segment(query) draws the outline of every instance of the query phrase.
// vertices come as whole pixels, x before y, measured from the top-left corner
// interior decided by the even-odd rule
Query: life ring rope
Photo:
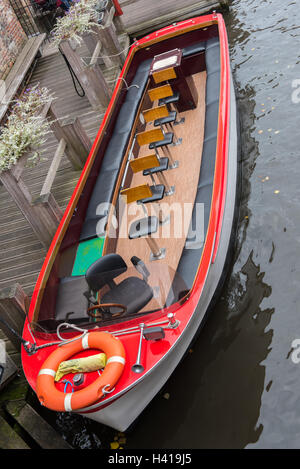
[[[93,404],[108,393],[112,392],[123,372],[125,364],[125,351],[122,343],[118,338],[107,332],[92,332],[78,337],[78,340],[59,347],[51,353],[42,366],[37,377],[37,395],[41,404],[53,410],[70,412],[71,411],[81,409]],[[91,348],[103,350],[107,357],[107,362],[103,372],[95,381],[86,387],[72,393],[66,393],[58,390],[55,384],[54,379],[57,370],[60,363],[77,353]]]

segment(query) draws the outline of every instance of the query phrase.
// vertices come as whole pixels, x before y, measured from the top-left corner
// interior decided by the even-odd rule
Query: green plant
[[[91,31],[91,27],[95,25],[94,19],[96,19],[98,14],[96,8],[97,4],[97,0],[80,0],[75,2],[74,2],[65,15],[57,20],[56,24],[52,31],[53,42],[57,45],[63,40],[72,39],[79,43],[81,42],[81,36],[83,33]]]
[[[31,166],[35,164],[41,159],[41,147],[49,130],[49,124],[47,120],[38,115],[39,112],[46,103],[50,102],[54,98],[46,87],[41,88],[37,85],[27,89],[19,99],[15,101],[11,112],[5,125],[0,130],[0,172],[12,168],[18,161],[21,156],[27,151],[32,150],[32,155],[28,158],[28,162]]]

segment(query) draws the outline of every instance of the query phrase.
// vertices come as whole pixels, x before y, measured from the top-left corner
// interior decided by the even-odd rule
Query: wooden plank
[[[28,307],[28,298],[19,284],[16,284],[11,287],[12,288],[1,290],[0,295],[0,317],[9,325],[16,331],[20,334],[22,333],[24,323],[25,319],[25,313]],[[4,331],[6,335],[11,341],[15,346],[18,350],[20,346],[20,339],[14,334],[5,325],[1,323],[1,327]]]
[[[126,57],[126,53],[122,49],[115,27],[113,23],[113,19],[116,7],[112,6],[107,17],[108,18],[104,18],[102,23],[97,25],[97,26],[94,30],[101,42],[105,50],[109,52],[109,56],[117,63],[118,63],[122,66],[124,64]]]
[[[139,133],[136,135],[137,141],[140,146],[154,142],[159,141],[164,139],[163,131],[159,128],[156,129],[150,129],[150,130]]]
[[[160,166],[160,163],[156,155],[157,154],[152,154],[142,157],[133,159],[129,161],[130,166],[134,174],[135,173],[148,169]]]
[[[0,448],[3,449],[30,449],[29,447],[21,438],[0,415]]]
[[[10,103],[22,82],[36,55],[46,36],[45,33],[38,36],[33,37],[28,40],[17,59],[8,76],[6,82],[6,92],[0,106],[0,121],[3,117]]]
[[[97,62],[102,45],[100,40],[96,42],[98,43],[97,44],[95,48],[90,61],[90,65],[95,65]]]
[[[0,381],[0,390],[2,390],[16,375],[18,370],[14,362],[11,358],[6,352],[6,348],[5,343],[4,341],[0,342],[0,364],[3,368],[3,372],[2,377]],[[4,357],[1,356],[4,355]]]
[[[28,404],[24,402],[18,403],[11,402],[7,404],[6,408],[9,413],[16,421],[42,449],[73,449],[37,412]]]
[[[85,163],[92,145],[92,144],[79,119],[77,118],[69,118],[61,121],[57,119],[53,109],[50,108],[48,114],[48,118],[50,122],[51,129],[59,142],[63,141],[65,142],[64,151],[71,163],[74,169],[82,169]]]
[[[157,106],[143,111],[143,116],[146,122],[148,123],[160,118],[166,117],[170,114],[166,105],[161,105],[163,106]]]
[[[29,52],[33,42],[33,38],[29,38],[24,45],[14,64],[5,80],[6,91],[7,90],[8,90],[17,74],[22,66],[22,63],[24,59]]]
[[[41,196],[50,192],[59,166],[66,147],[66,142],[62,137],[61,139],[58,146],[54,156],[48,173],[41,191]]]
[[[142,35],[159,28],[169,25],[175,21],[179,21],[195,17],[213,10],[215,8],[228,5],[228,0],[216,1],[218,0],[185,0],[183,3],[182,0],[164,0],[163,2],[159,0],[153,0],[150,2],[147,0],[125,0],[120,2],[123,13],[122,19],[126,30],[128,34],[137,36]]]
[[[168,81],[168,80],[177,78],[176,72],[175,71],[173,67],[172,67],[159,71],[154,72],[153,71],[152,76],[156,84],[158,84],[164,81]]]
[[[159,282],[160,288],[160,296],[153,298],[146,306],[144,311],[155,310],[164,305],[168,297],[175,273],[178,269],[178,265],[186,242],[186,232],[184,228],[189,226],[191,213],[194,205],[201,166],[201,158],[203,146],[205,115],[206,72],[202,72],[193,76],[199,95],[198,105],[196,110],[184,112],[181,117],[185,117],[185,124],[178,126],[178,136],[182,137],[182,145],[172,147],[172,156],[180,161],[180,169],[163,172],[168,180],[168,184],[175,187],[175,192],[169,197],[165,197],[159,204],[164,217],[170,217],[170,222],[159,227],[155,235],[159,248],[166,248],[166,254],[164,259],[149,263],[150,250],[146,244],[146,239],[130,239],[126,236],[118,237],[115,252],[121,255],[125,262],[129,264],[132,252],[145,262],[150,273],[149,284],[153,289]],[[132,211],[132,215],[128,212],[120,221],[119,233],[127,234],[130,225],[137,218],[137,211]],[[134,173],[129,186],[134,187],[142,184],[145,179],[142,172]],[[139,148],[138,159],[150,152],[146,146]],[[148,204],[147,209],[149,215],[157,215],[154,204]],[[129,275],[128,272],[121,275],[119,281],[124,280]],[[181,289],[185,291],[187,287],[182,279]],[[200,156],[194,159],[192,155]],[[185,207],[184,213],[181,207]]]
[[[148,94],[152,102],[153,102],[162,98],[168,97],[173,95],[173,91],[170,85],[168,84],[148,90]]]
[[[22,179],[17,180],[13,175],[11,169],[0,173],[0,180],[5,188],[10,194],[26,218],[39,239],[45,247],[49,247],[62,215],[58,207],[51,199],[48,204],[46,200],[40,201],[41,202],[38,206],[37,200],[33,205],[33,199],[29,189]],[[17,165],[27,156],[24,155],[19,161]]]
[[[98,44],[98,41],[96,35],[92,33],[88,32],[83,34],[82,33],[82,38],[87,48],[89,53],[89,57],[92,57]],[[101,58],[97,58],[96,63],[99,65],[103,64],[104,62]],[[102,45],[100,41],[100,49],[98,52],[99,55],[101,48],[102,50]],[[110,63],[110,67],[112,65],[111,61]]]
[[[127,204],[146,198],[150,197],[152,196],[152,192],[148,184],[143,184],[138,186],[126,189],[121,190],[121,195],[124,196],[125,200]]]

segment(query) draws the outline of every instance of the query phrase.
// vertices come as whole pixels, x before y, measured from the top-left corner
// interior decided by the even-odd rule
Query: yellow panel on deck
[[[121,195],[125,197],[126,199],[126,203],[128,204],[145,198],[152,197],[152,192],[148,184],[144,184],[144,185],[137,186],[132,188],[125,189],[121,191]]]
[[[159,141],[164,139],[164,135],[161,129],[157,128],[158,129],[153,129],[139,133],[136,135],[137,141],[140,146],[154,142]]]
[[[148,90],[148,94],[152,102],[156,100],[171,96],[173,96],[173,91],[170,85],[168,84]]]
[[[177,78],[176,72],[175,71],[173,67],[172,67],[159,71],[153,72],[152,75],[154,80],[156,84],[163,82],[163,81],[167,81],[171,79]]]
[[[151,168],[160,166],[160,162],[155,154],[151,154],[149,155],[131,160],[130,161],[130,165],[133,172],[136,173]]]
[[[166,117],[170,114],[166,105],[161,105],[163,106],[152,107],[154,108],[148,109],[143,111],[143,115],[146,122],[150,122],[156,120],[154,119],[159,119],[165,117]]]

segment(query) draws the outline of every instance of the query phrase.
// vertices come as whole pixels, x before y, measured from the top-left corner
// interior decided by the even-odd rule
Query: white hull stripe
[[[45,368],[46,369],[41,369],[39,373],[39,375],[49,375],[55,377],[56,373],[56,371],[51,369]]]
[[[71,402],[72,393],[67,393],[65,397],[64,403],[65,411],[68,412],[72,411]]]
[[[119,362],[117,363],[125,364],[125,359],[123,357],[119,356],[114,356],[110,357],[107,361],[107,364],[114,362]]]
[[[85,334],[83,338],[82,339],[82,345],[83,349],[87,349],[89,348],[88,339],[89,334]]]

